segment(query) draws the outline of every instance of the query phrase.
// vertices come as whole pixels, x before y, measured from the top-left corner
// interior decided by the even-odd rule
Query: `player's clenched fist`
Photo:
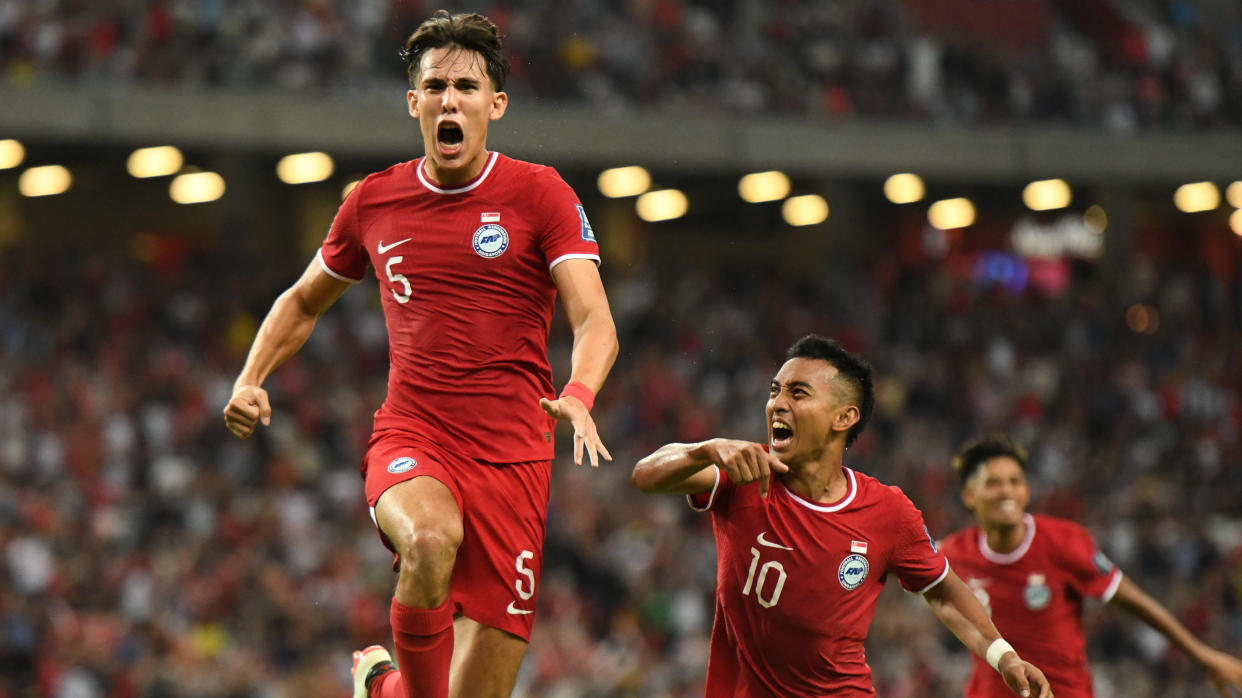
[[[230,432],[241,438],[246,438],[251,435],[259,422],[266,426],[270,424],[271,408],[267,392],[259,386],[251,385],[238,386],[223,412],[226,425]]]
[[[788,467],[764,448],[762,444],[748,441],[724,439],[713,439],[703,444],[705,455],[728,475],[731,481],[739,485],[759,481],[761,496],[767,497],[772,472],[788,472]]]

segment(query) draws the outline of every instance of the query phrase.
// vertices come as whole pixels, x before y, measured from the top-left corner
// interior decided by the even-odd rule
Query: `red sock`
[[[454,645],[453,612],[448,600],[438,608],[428,609],[408,607],[394,599],[391,604],[390,619],[394,640],[395,658],[400,670],[376,678],[370,689],[371,698],[446,698],[448,693],[449,674]]]

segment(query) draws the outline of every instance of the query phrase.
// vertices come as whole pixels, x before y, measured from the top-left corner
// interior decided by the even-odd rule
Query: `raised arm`
[[[789,468],[755,442],[724,439],[712,439],[707,441],[692,444],[672,443],[664,446],[637,462],[632,475],[632,481],[641,491],[649,493],[692,494],[710,491],[715,486],[717,474],[709,467],[715,465],[724,470],[735,484],[742,485],[759,480],[763,496],[767,493],[772,471],[787,472]]]
[[[950,569],[943,580],[923,593],[923,597],[940,620],[970,651],[983,658],[1001,673],[1006,684],[1017,694],[1037,698],[1050,698],[1053,694],[1050,686],[1042,671],[1022,659],[1004,641],[970,588]]]
[[[566,259],[550,270],[574,335],[571,359],[571,375],[567,387],[556,400],[541,399],[540,404],[546,413],[559,420],[569,421],[574,427],[574,463],[581,466],[584,451],[593,467],[598,467],[600,455],[611,462],[611,456],[601,440],[590,412],[594,396],[602,386],[618,354],[617,334],[600,276],[594,261],[589,259]]]
[[[265,425],[270,424],[271,408],[267,393],[261,386],[268,375],[302,346],[312,331],[318,317],[338,299],[350,284],[326,273],[315,258],[294,285],[279,296],[263,321],[256,335],[243,368],[235,382],[233,396],[224,409],[225,426],[239,438],[247,438],[260,422]]]
[[[1158,601],[1144,592],[1139,586],[1124,576],[1109,603],[1119,606],[1161,633],[1177,646],[1189,654],[1204,667],[1221,696],[1231,696],[1230,686],[1242,695],[1242,660],[1214,649],[1201,642]]]

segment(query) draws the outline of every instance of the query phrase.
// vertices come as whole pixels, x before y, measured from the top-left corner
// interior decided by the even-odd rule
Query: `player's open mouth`
[[[771,422],[771,445],[778,448],[786,446],[790,443],[794,432],[791,427],[784,421],[778,419]]]
[[[454,152],[459,149],[464,139],[464,134],[461,128],[458,124],[450,122],[442,122],[437,129],[437,141],[442,151],[447,152]]]

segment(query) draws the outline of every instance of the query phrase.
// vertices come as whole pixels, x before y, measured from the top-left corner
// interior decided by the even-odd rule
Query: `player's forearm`
[[[705,487],[691,481],[712,464],[711,458],[707,456],[702,444],[669,443],[663,446],[642,459],[636,464],[632,476],[632,483],[642,491],[648,493],[687,493],[710,490],[710,484]]]
[[[924,593],[924,598],[938,618],[962,643],[969,650],[980,657],[984,657],[988,648],[1000,635],[984,609],[967,585],[958,578],[954,572],[950,571],[949,575],[938,585]]]
[[[318,315],[298,300],[293,289],[289,289],[279,296],[260,326],[241,372],[235,382],[234,389],[244,385],[261,385],[271,372],[300,349],[310,335],[315,325]]]
[[[615,325],[610,313],[606,309],[601,311],[592,311],[575,330],[571,360],[571,374],[570,381],[584,384],[595,393],[599,392],[618,354],[619,346]]]
[[[1120,606],[1133,615],[1164,635],[1177,646],[1200,661],[1206,646],[1201,642],[1161,604],[1143,591],[1127,577],[1123,577],[1112,602]]]

